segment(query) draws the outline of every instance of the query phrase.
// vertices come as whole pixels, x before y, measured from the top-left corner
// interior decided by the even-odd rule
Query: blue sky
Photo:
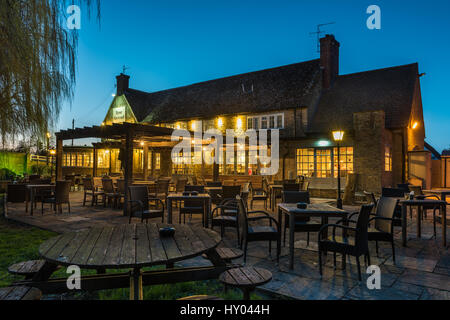
[[[69,128],[74,117],[77,126],[97,125],[101,123],[112,100],[116,76],[121,72],[123,64],[129,67],[130,87],[151,92],[221,77],[319,58],[316,49],[316,38],[311,34],[319,23],[337,22],[324,28],[325,32],[334,34],[341,44],[340,59],[340,73],[344,74],[417,62],[421,71],[427,73],[421,80],[427,141],[439,150],[450,147],[450,118],[447,83],[450,76],[450,44],[448,32],[450,25],[450,0],[433,1],[354,1],[350,0],[336,1],[289,1],[217,0],[211,1],[183,0],[134,0],[130,1],[102,0],[102,12],[101,25],[87,19],[87,15],[83,14],[79,46],[77,82],[73,104],[66,103],[63,107],[57,129]],[[381,30],[369,30],[366,26],[366,8],[374,3],[381,8]]]

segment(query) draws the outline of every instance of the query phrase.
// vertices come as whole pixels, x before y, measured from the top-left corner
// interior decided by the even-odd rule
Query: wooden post
[[[148,144],[146,143],[144,143],[143,150],[143,174],[144,180],[147,180],[149,175],[148,174]]]
[[[128,215],[128,187],[131,186],[133,177],[133,133],[129,131],[128,131],[126,135],[125,148],[125,154],[124,158],[125,164],[125,175],[124,173],[125,187],[124,202],[123,211],[123,215],[126,216]]]
[[[94,144],[93,155],[93,178],[97,176],[97,170],[98,160],[97,149]]]
[[[62,168],[63,148],[63,140],[61,139],[57,136],[56,149],[56,181],[62,180],[63,176],[62,172]]]

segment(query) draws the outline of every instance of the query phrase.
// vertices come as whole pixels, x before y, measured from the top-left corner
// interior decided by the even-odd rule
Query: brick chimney
[[[116,76],[117,84],[117,93],[116,91],[117,96],[123,95],[125,91],[129,88],[129,82],[130,76],[129,76],[122,73],[118,76]]]
[[[323,88],[326,89],[330,88],[333,84],[339,73],[339,51],[340,43],[336,41],[334,35],[327,35],[320,39],[320,64],[323,71]]]

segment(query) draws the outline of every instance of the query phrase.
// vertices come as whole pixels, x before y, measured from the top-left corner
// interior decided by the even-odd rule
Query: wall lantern
[[[223,120],[220,116],[217,120],[217,124],[220,129],[223,125]]]
[[[344,131],[340,130],[337,130],[332,132],[334,141],[339,142],[343,140],[344,135]]]
[[[238,129],[242,129],[242,120],[239,116],[236,121],[236,128]]]
[[[416,129],[418,127],[419,123],[417,121],[413,123],[412,128],[412,129]]]

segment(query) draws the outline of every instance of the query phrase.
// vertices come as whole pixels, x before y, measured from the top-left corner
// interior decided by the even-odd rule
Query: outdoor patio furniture
[[[51,197],[43,199],[41,207],[41,212],[43,216],[44,212],[44,204],[52,204],[54,210],[57,214],[57,207],[62,215],[62,204],[67,204],[69,213],[70,213],[70,193],[71,181],[57,181],[56,184],[54,193]]]
[[[103,204],[105,201],[105,195],[103,191],[97,191],[93,184],[93,179],[91,178],[83,178],[84,192],[83,202],[83,206],[85,206],[87,196],[90,196],[92,201],[91,202],[91,206],[93,206],[98,204],[98,197],[102,197]]]
[[[395,188],[382,188],[382,192],[381,196],[384,197],[390,197],[400,199],[400,198],[404,199],[405,197],[405,193],[403,189]],[[395,220],[394,222],[394,226],[401,226],[401,209],[400,205],[398,205],[395,211],[394,216]]]
[[[307,232],[307,246],[309,246],[310,236],[310,232],[318,231],[321,228],[322,224],[307,224],[311,221],[309,217],[295,216],[295,223],[294,227],[296,232]],[[288,203],[295,204],[300,202],[310,204],[310,197],[309,192],[291,191],[282,191],[282,203]],[[285,221],[284,226],[284,234],[283,243],[285,247],[286,241],[287,228],[290,228],[289,221],[287,218],[285,212],[284,221]]]
[[[410,187],[409,189],[410,184],[406,183],[400,183],[402,184],[397,184],[397,188],[402,190],[406,193],[409,193],[410,191]]]
[[[320,217],[322,220],[321,224],[323,225],[327,224],[329,218],[334,217],[345,218],[348,214],[348,212],[344,210],[336,208],[330,205],[325,203],[321,203],[309,204],[306,209],[298,209],[297,204],[281,203],[278,206],[278,220],[281,225],[282,222],[283,212],[285,216],[287,215],[290,220],[288,225],[294,225],[296,216],[305,217]],[[294,266],[294,252],[295,230],[294,228],[289,228],[289,269],[293,270]]]
[[[179,222],[180,224],[183,215],[183,223],[186,223],[186,215],[188,214],[192,215],[193,214],[202,214],[202,224],[205,225],[205,212],[204,201],[195,199],[194,195],[192,200],[188,199],[184,200],[179,210]],[[205,193],[204,186],[185,186],[185,191],[194,192],[192,191],[198,192],[199,195]]]
[[[45,263],[45,260],[29,260],[31,261],[26,261],[14,264],[8,267],[8,272],[11,274],[15,275],[24,276],[26,280],[27,279],[31,279],[35,276],[34,275],[41,271]]]
[[[233,260],[240,258],[245,254],[242,250],[236,248],[232,248],[220,247],[221,248],[216,248],[216,251],[220,258],[227,263],[232,263],[232,259]],[[207,258],[206,255],[203,255],[204,258]]]
[[[363,191],[364,196],[365,195],[367,203],[369,204],[373,204],[375,209],[377,206],[378,200],[376,198],[375,194],[372,192]]]
[[[8,184],[7,188],[7,192],[5,201],[6,203],[6,216],[8,212],[8,203],[23,203],[27,201],[27,186],[24,184]]]
[[[172,223],[173,213],[173,202],[188,201],[192,200],[196,202],[202,201],[203,203],[204,210],[202,219],[204,223],[204,227],[208,229],[209,221],[208,217],[211,211],[211,196],[206,193],[201,193],[195,196],[187,195],[183,195],[183,193],[170,193],[167,198],[167,219],[168,223]]]
[[[76,177],[73,173],[73,175],[66,175],[65,178],[66,181],[70,181],[71,183],[71,191],[75,191],[76,186],[77,188],[76,181]]]
[[[218,261],[213,258],[218,256],[215,249],[221,241],[219,235],[212,230],[186,225],[171,225],[150,223],[148,224],[127,224],[112,226],[95,227],[84,231],[64,233],[48,240],[41,244],[39,248],[39,253],[46,262],[44,266],[45,273],[37,274],[35,278],[40,280],[27,281],[21,282],[25,285],[33,286],[37,282],[44,293],[67,292],[67,278],[53,278],[48,282],[53,270],[59,265],[68,266],[75,265],[83,269],[132,269],[132,272],[95,275],[81,275],[81,285],[84,290],[93,291],[130,286],[130,299],[143,299],[143,284],[160,284],[212,279],[216,278],[228,268],[222,260],[212,266],[204,267],[179,268],[165,270],[141,271],[142,268],[163,265],[168,265],[181,261],[190,259],[206,253],[211,261]],[[176,230],[173,237],[160,237],[159,229],[170,225]]]
[[[300,184],[294,183],[284,183],[283,186],[283,191],[300,191]]]
[[[26,199],[26,213],[28,210],[28,204],[30,201],[30,215],[32,216],[34,213],[34,209],[36,208],[38,200],[42,202],[44,198],[51,198],[52,196],[52,191],[54,190],[55,186],[56,185],[48,184],[27,184],[26,187],[28,191],[28,195]],[[38,194],[40,194],[40,197],[37,197]]]
[[[275,184],[269,185],[269,192],[270,206],[272,211],[274,211],[275,210],[276,202],[277,199],[281,199],[282,195],[283,188],[283,184],[281,183],[279,184]]]
[[[164,204],[160,199],[156,198],[149,198],[147,187],[143,186],[129,186],[128,189],[130,198],[128,202],[130,203],[129,223],[131,223],[133,217],[140,218],[142,222],[148,223],[148,219],[155,218],[162,218],[162,222],[164,222]]]
[[[270,216],[270,214],[264,211],[254,211],[248,212],[241,197],[237,196],[238,204],[238,222],[240,238],[241,238],[240,247],[244,249],[244,262],[246,262],[248,243],[256,241],[269,241],[269,255],[271,252],[271,245],[272,241],[277,241],[277,261],[278,263],[281,250],[281,231],[279,223],[277,220]],[[261,220],[268,220],[270,224],[269,226],[261,226],[249,225],[249,222],[255,222]],[[248,214],[256,214],[256,213],[261,215],[253,217],[249,217]],[[271,226],[273,222],[277,226],[275,227]]]
[[[105,196],[104,207],[106,207],[106,202],[108,202],[108,206],[109,205],[113,204],[113,207],[116,208],[118,207],[118,200],[120,197],[120,195],[114,188],[112,179],[102,179],[102,185]]]
[[[262,184],[262,188],[254,188],[253,184],[251,182],[250,185],[249,184],[250,188],[251,197],[250,204],[250,208],[253,209],[253,202],[256,201],[264,201],[264,208],[267,208],[267,201],[269,197],[268,186],[267,181],[263,178]]]
[[[153,197],[158,198],[165,202],[166,200],[167,195],[169,194],[169,190],[170,180],[166,179],[159,179],[156,183],[154,191],[155,193],[150,192],[150,195]]]
[[[301,191],[308,191],[309,189],[310,182],[308,181],[304,181],[302,184]]]
[[[233,268],[226,271],[219,276],[219,279],[223,284],[240,289],[243,293],[243,300],[250,300],[250,294],[256,287],[264,285],[272,280],[272,273],[266,269],[251,267],[239,267],[237,268]]]
[[[6,301],[17,300],[40,300],[42,296],[42,292],[38,289],[25,286],[12,286],[14,287],[10,287],[0,288],[0,300]]]
[[[119,193],[119,197],[118,202],[120,206],[121,203],[121,199],[125,199],[125,191],[126,193],[125,186],[125,180],[123,179],[118,179],[117,182],[117,193]]]
[[[322,254],[324,253],[333,252],[334,261],[334,265],[336,268],[336,253],[342,254],[342,262],[344,269],[346,264],[346,256],[350,255],[355,257],[357,264],[359,281],[362,281],[360,263],[359,257],[362,255],[366,256],[369,266],[370,264],[370,258],[368,246],[368,224],[373,205],[362,205],[355,228],[340,224],[346,219],[339,220],[336,224],[326,224],[319,230],[318,237],[319,272],[322,277]],[[324,236],[324,231],[330,228],[334,228],[331,236]],[[342,230],[342,236],[336,236],[336,229],[338,228]],[[354,231],[354,237],[349,236],[348,231]]]
[[[441,200],[437,194],[431,194],[425,195],[422,190],[422,186],[416,186],[410,185],[410,190],[414,192],[414,195],[415,199],[422,200],[428,199]],[[437,208],[433,205],[428,206],[424,205],[423,207],[422,205],[423,211],[423,215],[425,219],[427,216],[427,211],[429,210],[433,210],[433,220],[434,226],[436,223],[436,212]],[[410,210],[410,217],[412,217],[412,210]]]

